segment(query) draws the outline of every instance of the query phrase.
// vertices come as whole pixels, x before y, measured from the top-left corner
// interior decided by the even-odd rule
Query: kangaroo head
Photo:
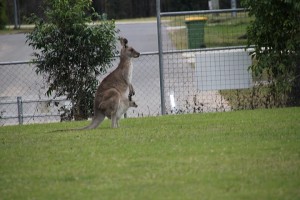
[[[128,45],[128,40],[125,38],[120,37],[119,39],[122,46],[121,53],[120,51],[120,56],[126,58],[136,58],[140,56],[140,53],[138,52],[133,48],[129,46]]]
[[[129,106],[132,107],[138,107],[138,105],[134,102],[136,101],[129,101]]]

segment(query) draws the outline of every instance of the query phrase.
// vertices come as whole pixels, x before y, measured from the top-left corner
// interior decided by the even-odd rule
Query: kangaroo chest
[[[132,79],[133,65],[131,61],[130,60],[128,71],[128,81],[131,85]]]
[[[120,99],[119,100],[119,104],[117,112],[116,111],[117,118],[121,118],[124,113],[128,110],[129,106],[129,105],[124,102]]]

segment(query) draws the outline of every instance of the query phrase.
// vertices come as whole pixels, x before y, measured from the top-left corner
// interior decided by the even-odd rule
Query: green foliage
[[[8,20],[6,13],[6,0],[0,0],[0,30],[5,28],[6,25]]]
[[[286,105],[287,103],[298,104],[299,106],[300,100],[299,94],[300,70],[300,2],[296,0],[244,0],[244,5],[250,9],[249,15],[255,17],[251,23],[247,31],[248,39],[248,45],[255,45],[255,50],[253,54],[258,61],[251,66],[251,70],[257,75],[261,75],[265,73],[269,75],[269,82],[272,94],[277,101],[277,106]]]
[[[145,200],[149,199],[162,200],[171,199],[177,200],[200,199],[221,200],[250,199],[268,200],[281,199],[300,199],[300,150],[299,146],[300,138],[300,108],[285,108],[219,113],[184,115],[176,115],[156,117],[125,119],[121,121],[122,128],[116,129],[111,129],[108,119],[98,129],[87,131],[50,132],[54,130],[80,127],[88,122],[58,123],[0,127],[0,192],[2,200],[35,199],[81,199],[107,199],[111,200],[116,199]]]
[[[231,13],[223,13],[216,16],[212,14],[204,15],[201,16],[209,17],[204,27],[205,32],[204,36],[204,40],[206,47],[212,47],[235,46],[246,45],[247,42],[246,39],[240,38],[245,35],[247,27],[251,19],[246,12],[237,13],[237,17],[235,18],[231,17]],[[175,45],[177,49],[188,49],[188,38],[186,29],[177,29],[169,31],[169,35],[172,41]],[[185,20],[186,16],[178,16],[174,17],[165,17],[161,19],[167,21],[167,25],[171,27],[175,27],[186,26]]]
[[[90,0],[62,0],[60,1],[52,0],[48,2],[44,21],[34,16],[31,18],[35,24],[34,30],[27,35],[27,42],[38,52],[34,53],[37,68],[36,73],[45,75],[49,86],[47,93],[48,97],[54,93],[54,97],[65,96],[72,101],[73,107],[71,114],[75,116],[75,119],[86,119],[93,109],[93,96],[98,84],[96,76],[105,72],[116,53],[116,34],[114,21],[101,20],[99,15],[92,9]],[[101,21],[96,24],[91,24],[93,18]]]

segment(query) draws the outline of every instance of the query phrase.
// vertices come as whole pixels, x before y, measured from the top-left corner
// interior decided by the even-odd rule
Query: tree
[[[36,65],[36,73],[45,75],[49,87],[46,94],[49,96],[54,94],[54,98],[64,96],[72,102],[72,110],[71,115],[78,119],[86,119],[93,110],[93,96],[98,84],[96,76],[106,71],[116,53],[116,34],[114,21],[108,21],[102,20],[98,14],[92,9],[90,0],[49,0],[46,6],[45,19],[43,20],[35,16],[32,17],[35,27],[33,31],[27,35],[27,41],[34,49],[39,51],[34,53]],[[101,20],[95,24],[87,24],[92,22],[92,18]]]
[[[244,0],[244,4],[249,10],[249,16],[255,16],[249,27],[247,33],[249,46],[253,44],[255,45],[255,49],[252,55],[255,55],[257,62],[251,66],[251,70],[257,75],[268,74],[269,77],[270,91],[276,104],[275,106],[283,106],[288,104],[293,105],[300,105],[300,25],[300,2],[297,0]]]
[[[7,22],[8,18],[7,20],[6,9],[6,0],[0,0],[0,29],[4,29],[7,23]]]

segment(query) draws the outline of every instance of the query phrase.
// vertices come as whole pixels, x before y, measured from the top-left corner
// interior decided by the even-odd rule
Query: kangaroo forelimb
[[[135,92],[133,87],[132,84],[129,84],[129,95],[130,97],[135,95]]]

